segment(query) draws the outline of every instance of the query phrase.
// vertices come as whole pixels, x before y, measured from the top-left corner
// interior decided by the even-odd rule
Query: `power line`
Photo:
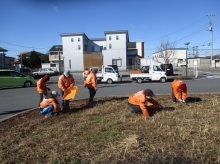
[[[25,48],[39,49],[48,49],[50,47],[40,48],[36,47],[32,46],[33,47],[19,45],[11,43],[5,42],[0,40],[1,43],[3,43],[14,46]]]

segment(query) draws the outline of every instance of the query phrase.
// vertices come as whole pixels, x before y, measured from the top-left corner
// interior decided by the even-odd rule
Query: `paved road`
[[[22,88],[4,89],[0,90],[0,120],[2,120],[23,111],[38,107],[38,94],[35,87],[31,87],[29,88]],[[153,82],[138,84],[134,82],[125,82],[121,83],[117,83],[108,85],[109,84],[99,84],[98,87],[99,89],[97,93],[96,97],[113,96],[117,95],[118,96],[127,96],[131,93],[136,92],[143,89],[148,88],[152,89],[156,94],[170,94],[170,82],[162,83],[158,82]],[[188,87],[188,94],[197,93],[220,93],[220,88],[219,86],[220,82],[220,78],[204,78],[200,79],[186,80],[185,81]],[[76,84],[79,88],[79,92],[75,99],[83,99],[88,98],[88,92],[87,88],[83,88],[81,75],[75,75]],[[56,83],[48,85],[53,90],[57,90],[57,84]],[[51,77],[51,81],[57,82],[58,76],[53,76],[55,77]]]

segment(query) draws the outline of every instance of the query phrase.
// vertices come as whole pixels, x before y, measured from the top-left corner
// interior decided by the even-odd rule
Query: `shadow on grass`
[[[151,117],[157,113],[163,111],[173,111],[176,109],[173,107],[165,107],[162,109],[157,108],[155,109],[151,109],[153,108],[148,109],[149,114]]]
[[[197,97],[188,97],[186,101],[187,101],[187,103],[201,102],[203,100],[201,98]]]

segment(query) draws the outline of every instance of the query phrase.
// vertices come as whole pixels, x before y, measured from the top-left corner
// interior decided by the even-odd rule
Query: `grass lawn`
[[[190,97],[190,102],[186,105],[178,103],[173,105],[170,95],[159,95],[155,97],[166,109],[154,114],[152,119],[145,119],[142,114],[131,114],[128,110],[127,97],[96,98],[93,107],[87,109],[84,108],[85,100],[71,101],[71,112],[55,115],[46,119],[35,110],[13,117],[0,123],[0,163],[95,163],[155,163],[220,163],[220,94],[191,94]]]

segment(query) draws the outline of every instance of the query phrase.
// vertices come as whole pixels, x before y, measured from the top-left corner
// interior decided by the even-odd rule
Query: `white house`
[[[153,54],[153,59],[158,61],[159,62],[163,64],[165,64],[165,59],[168,59],[170,64],[171,63],[174,66],[185,66],[186,64],[186,57],[187,53],[186,48],[174,48],[166,50],[165,50],[161,52],[157,52]]]
[[[104,31],[105,38],[88,38],[84,32],[76,33],[65,33],[61,34],[62,40],[63,51],[64,69],[68,69],[72,71],[81,71],[85,69],[85,65],[89,65],[90,60],[95,60],[95,53],[101,56],[101,65],[118,65],[119,70],[125,70],[134,64],[138,64],[138,59],[144,57],[144,42],[129,42],[129,36],[127,30],[118,30],[116,31]],[[91,58],[92,55],[94,58]],[[90,65],[93,62],[91,61]],[[87,57],[90,56],[90,58]]]

